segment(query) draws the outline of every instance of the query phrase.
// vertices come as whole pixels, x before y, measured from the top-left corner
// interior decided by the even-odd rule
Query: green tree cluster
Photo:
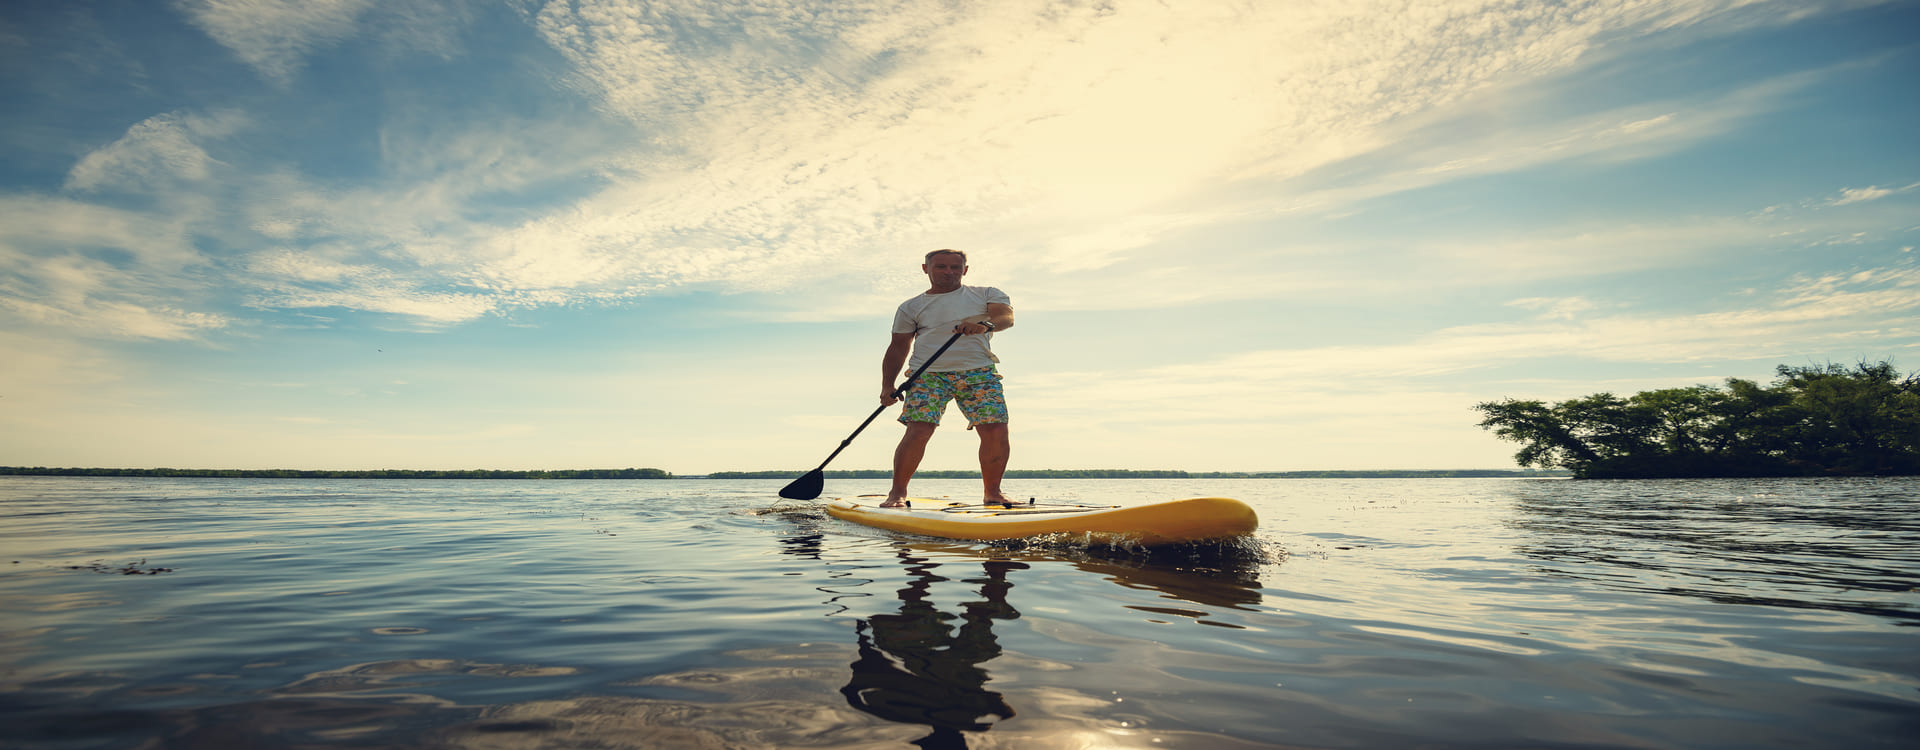
[[[1732,377],[1722,389],[1704,385],[1642,392],[1627,398],[1601,393],[1548,405],[1542,401],[1510,399],[1475,406],[1485,416],[1479,425],[1523,446],[1515,457],[1520,465],[1568,469],[1577,478],[1726,477],[1920,474],[1920,373],[1903,377],[1890,362],[1779,368],[1770,387]]]

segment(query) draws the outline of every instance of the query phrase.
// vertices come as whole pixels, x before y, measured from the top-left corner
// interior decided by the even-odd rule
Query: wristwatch
[[[980,324],[986,327],[987,331],[990,332],[996,330],[996,326],[994,324],[991,320],[983,320]]]

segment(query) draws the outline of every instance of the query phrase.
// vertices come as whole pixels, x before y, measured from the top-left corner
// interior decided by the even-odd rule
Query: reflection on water
[[[1541,561],[1543,572],[1626,591],[1675,595],[1721,603],[1854,613],[1920,625],[1920,608],[1914,607],[1913,592],[1920,587],[1920,526],[1911,492],[1861,491],[1850,482],[1830,480],[1728,481],[1640,481],[1516,484],[1514,526],[1528,533],[1515,551]],[[1888,480],[1876,480],[1872,487],[1888,487]]]
[[[1074,567],[1095,574],[1126,588],[1156,592],[1165,598],[1213,607],[1247,611],[1255,611],[1263,601],[1259,571],[1264,559],[1246,553],[1241,547],[1231,544],[1201,544],[1179,549],[1183,557],[1172,560],[1152,558],[1104,559],[1093,557],[1073,560]]]
[[[985,732],[1017,714],[1001,693],[987,688],[992,675],[985,665],[1003,653],[993,630],[995,622],[1016,620],[1022,615],[1008,599],[1015,586],[1011,574],[1041,564],[1067,564],[1131,589],[1157,592],[1162,598],[1190,605],[1252,611],[1261,601],[1258,569],[1263,557],[1240,545],[1215,543],[1156,550],[1117,550],[1103,546],[1070,545],[1032,546],[1017,541],[1000,545],[897,539],[887,542],[907,581],[893,593],[892,610],[869,614],[855,621],[856,655],[848,682],[840,691],[850,706],[888,721],[929,727],[932,732],[911,743],[922,748],[966,748],[968,732]],[[803,516],[794,519],[806,531],[779,540],[784,553],[814,560],[824,559],[826,538]],[[872,596],[862,589],[874,580],[843,573],[835,577],[842,585],[824,589],[837,616]],[[1189,618],[1201,624],[1237,629],[1242,626],[1207,619],[1214,613],[1189,606],[1120,605],[1132,611]],[[935,603],[934,588],[978,568],[978,575],[960,580],[975,597],[947,611]]]
[[[982,577],[964,581],[979,586],[980,600],[961,603],[958,616],[937,609],[929,596],[934,584],[950,580],[933,572],[941,566],[900,543],[896,555],[911,577],[907,585],[898,590],[899,612],[870,615],[856,625],[859,658],[851,664],[852,678],[841,691],[851,706],[891,721],[929,725],[934,732],[914,743],[925,748],[966,747],[961,731],[985,731],[992,726],[984,717],[1011,718],[1015,713],[998,692],[987,690],[988,672],[980,666],[1002,653],[993,634],[993,621],[1018,619],[1020,613],[1007,603],[1010,571],[1028,569],[1028,564],[1000,559],[981,559]],[[961,622],[956,630],[949,624],[957,618]]]

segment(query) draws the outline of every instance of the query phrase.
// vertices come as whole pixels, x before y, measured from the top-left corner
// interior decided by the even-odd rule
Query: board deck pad
[[[909,498],[909,508],[880,508],[884,495],[834,499],[825,506],[828,513],[837,518],[884,529],[944,538],[986,541],[1059,534],[1083,537],[1087,540],[1153,546],[1227,538],[1249,534],[1258,526],[1257,514],[1243,502],[1228,498],[1195,498],[1168,500],[1130,506],[1048,502],[1015,503],[1012,507],[947,499]]]
[[[1068,503],[1017,503],[1010,505],[990,505],[979,503],[939,500],[921,500],[921,505],[911,505],[912,508],[937,510],[950,514],[981,515],[1014,515],[1080,513],[1122,507],[1114,505],[1091,505]]]

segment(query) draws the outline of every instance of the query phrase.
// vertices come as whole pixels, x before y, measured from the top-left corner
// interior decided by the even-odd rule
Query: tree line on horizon
[[[1479,426],[1523,446],[1514,458],[1522,466],[1565,469],[1576,478],[1667,478],[1920,475],[1920,373],[1902,376],[1890,361],[1854,365],[1778,366],[1772,385],[1730,377],[1722,388],[1706,385],[1646,391],[1624,398],[1605,392],[1554,403],[1510,398],[1475,406],[1484,417]]]
[[[1010,469],[1004,474],[1007,479],[1177,478],[1182,479],[1240,478],[1246,479],[1291,478],[1489,478],[1535,476],[1566,476],[1567,472],[1556,470],[1502,470],[1498,469],[1424,470],[1322,470],[1255,472],[1193,472],[1177,470],[1077,469],[1042,469],[1026,470]],[[802,471],[729,471],[709,473],[706,477],[712,479],[778,479],[799,476]],[[823,477],[841,479],[885,479],[891,477],[891,471],[882,469],[822,471]],[[915,473],[917,479],[973,479],[981,477],[978,470],[922,470]]]
[[[384,479],[671,479],[674,475],[661,469],[648,468],[563,470],[334,470],[246,469],[100,468],[0,467],[0,475],[35,476],[177,477],[184,478],[361,478]]]
[[[1078,469],[1068,470],[1047,469],[1041,470],[1021,470],[1009,469],[1004,476],[1011,479],[1030,478],[1185,478],[1191,476],[1188,472],[1172,470]],[[712,472],[704,476],[711,479],[774,479],[798,477],[806,471],[771,470],[767,471],[730,471]],[[825,478],[851,479],[884,479],[892,477],[891,469],[851,469],[847,470],[826,470],[821,473]],[[915,478],[932,479],[971,479],[980,477],[979,470],[919,470],[914,473]]]
[[[660,469],[518,470],[353,470],[224,469],[27,467],[0,466],[0,476],[164,477],[189,478],[482,479],[792,479],[803,471],[740,471],[716,472],[702,476],[678,476]],[[1565,476],[1567,472],[1550,470],[1351,470],[1256,472],[1191,472],[1172,470],[1077,469],[1043,469],[1039,470],[1010,470],[1006,477],[1016,479],[1261,478],[1428,478],[1549,476]],[[822,473],[828,478],[849,479],[890,479],[890,470],[830,470]],[[978,470],[931,470],[916,472],[916,478],[978,479]]]

